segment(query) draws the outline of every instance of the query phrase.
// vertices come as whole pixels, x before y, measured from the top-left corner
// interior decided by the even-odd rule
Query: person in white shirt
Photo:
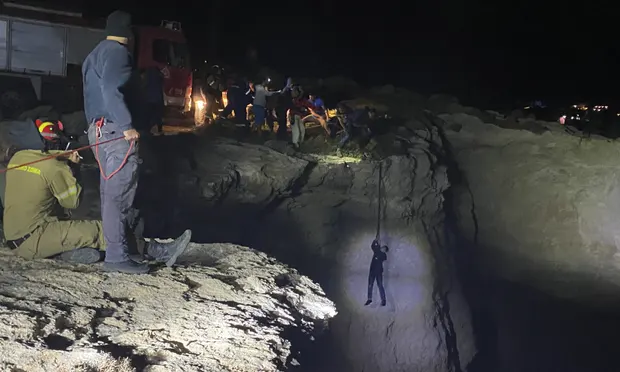
[[[260,83],[250,82],[250,90],[254,93],[254,97],[252,109],[254,113],[255,118],[254,127],[255,130],[259,130],[265,122],[266,118],[266,101],[268,96],[271,96],[276,94],[280,94],[283,90],[275,91],[271,91],[267,90],[265,86],[269,81],[269,78]]]

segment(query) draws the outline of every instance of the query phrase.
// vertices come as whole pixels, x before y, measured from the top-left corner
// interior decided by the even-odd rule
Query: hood
[[[3,124],[9,126],[8,135],[10,145],[14,146],[18,150],[44,150],[45,146],[44,140],[40,135],[33,121],[28,119],[23,121],[10,121]]]

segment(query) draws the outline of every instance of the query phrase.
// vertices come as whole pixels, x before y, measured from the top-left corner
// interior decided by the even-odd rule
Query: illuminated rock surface
[[[331,324],[331,337],[314,358],[314,371],[450,371],[465,367],[473,357],[475,350],[468,307],[462,298],[458,282],[453,274],[450,250],[454,242],[443,226],[443,193],[448,186],[446,166],[442,165],[440,139],[436,130],[419,129],[407,133],[406,155],[390,156],[381,162],[383,174],[381,241],[391,247],[384,273],[388,304],[382,308],[376,288],[373,305],[365,307],[368,271],[372,255],[370,245],[376,233],[379,171],[380,162],[331,156],[302,154],[292,157],[258,145],[252,145],[224,139],[203,140],[193,148],[194,170],[180,157],[163,156],[160,160],[170,172],[177,171],[177,177],[145,182],[150,186],[167,182],[161,189],[154,189],[149,200],[176,189],[174,212],[156,203],[146,204],[145,209],[153,224],[169,215],[175,215],[174,227],[193,227],[196,242],[229,242],[250,246],[271,254],[319,282],[337,306],[339,314]],[[182,143],[172,153],[181,153],[188,144]],[[301,364],[310,367],[306,360]]]
[[[467,181],[468,189],[460,188],[459,222],[464,235],[473,243],[475,239],[486,269],[508,279],[529,284],[558,296],[592,302],[619,301],[609,295],[617,293],[620,282],[620,179],[620,145],[602,138],[584,139],[564,133],[558,124],[546,123],[548,130],[539,135],[527,130],[510,130],[483,123],[476,118],[463,114],[442,116],[449,122],[461,124],[460,131],[446,130],[446,135],[453,147],[454,157]]]
[[[52,260],[24,261],[2,250],[0,261],[0,371],[50,371],[61,372],[86,371],[123,372],[135,369],[141,371],[275,371],[296,363],[291,349],[301,346],[322,331],[327,320],[337,314],[333,303],[327,299],[318,285],[263,253],[230,244],[192,245],[182,261],[193,266],[171,269],[165,267],[149,275],[134,276],[100,272],[98,265],[88,266],[71,265]]]
[[[581,134],[571,136],[557,123],[534,122],[524,123],[524,129],[508,129],[484,123],[477,118],[464,114],[449,114],[440,116],[446,120],[445,133],[452,148],[452,157],[460,170],[461,180],[452,184],[455,218],[460,230],[460,261],[471,279],[470,305],[478,318],[478,334],[485,345],[490,370],[510,372],[530,371],[601,372],[617,369],[617,334],[620,328],[620,224],[620,147],[617,142],[594,136],[590,139],[581,139]]]
[[[449,186],[442,140],[430,117],[422,113],[395,134],[383,136],[379,141],[384,154],[382,162],[319,154],[294,154],[273,142],[267,143],[270,147],[217,138],[186,137],[146,139],[140,145],[153,153],[146,156],[144,166],[154,170],[142,179],[138,201],[145,217],[147,236],[175,236],[187,227],[193,229],[193,241],[200,243],[231,243],[250,247],[269,254],[318,282],[337,306],[339,315],[331,322],[328,336],[318,339],[313,354],[299,355],[302,371],[385,371],[389,372],[432,371],[457,371],[466,367],[476,352],[468,305],[463,299],[452,256],[456,239],[444,225],[444,193]],[[243,343],[237,339],[222,341],[228,335],[210,329],[221,320],[197,301],[174,303],[189,306],[185,316],[196,312],[195,324],[190,322],[192,331],[179,342],[188,349],[204,347],[189,341],[202,338],[221,340],[206,345],[201,357],[169,351],[168,361],[180,359],[197,361],[220,371],[216,363],[243,363],[245,359],[227,360],[236,350],[257,349],[245,358],[267,364],[264,370],[275,367],[274,357],[286,359],[286,353],[266,351],[280,348],[269,332]],[[375,287],[373,304],[365,307],[368,271],[372,257],[370,245],[377,232],[378,197],[382,198],[381,241],[390,247],[384,275],[388,306],[382,307]],[[98,170],[86,166],[82,175],[86,194],[80,209],[73,217],[97,217],[99,213]],[[188,288],[184,278],[193,270],[203,273],[208,281],[217,282],[221,277],[213,278],[208,267],[158,272],[153,278],[141,277],[137,279],[160,281],[159,275],[170,275],[168,289],[181,296]],[[130,331],[131,339],[153,337],[136,346],[158,350],[176,348],[156,339],[179,341],[137,323],[138,330]],[[89,286],[98,289],[88,298],[103,298],[102,281],[106,274],[92,274],[99,278]],[[116,293],[110,288],[135,288],[132,277],[122,286],[105,287],[112,297],[131,297],[127,292]],[[383,192],[378,195],[379,167],[383,170]],[[236,321],[236,308],[232,306],[233,313],[221,313],[230,321]],[[202,327],[216,334],[195,334],[195,327]],[[155,330],[174,321],[159,320]],[[209,355],[214,350],[223,354],[220,359]],[[140,288],[152,294],[159,290],[150,287]],[[263,370],[248,362],[248,370]],[[230,308],[225,304],[214,303],[208,306]],[[209,290],[208,283],[193,291]],[[201,283],[195,274],[190,281]],[[233,329],[236,334],[244,335],[243,330]],[[185,371],[197,370],[190,364]]]

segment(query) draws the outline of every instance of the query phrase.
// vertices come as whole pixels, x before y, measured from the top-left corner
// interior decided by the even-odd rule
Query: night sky
[[[571,4],[566,2],[495,2],[487,4],[473,1],[398,2],[394,1],[362,2],[320,0],[251,2],[247,0],[204,1],[188,0],[176,2],[177,8],[164,8],[165,2],[149,2],[155,7],[132,6],[132,0],[118,1],[108,0],[97,9],[90,5],[89,13],[104,16],[116,7],[131,11],[138,22],[155,22],[161,18],[181,20],[197,59],[201,53],[210,60],[232,64],[242,64],[248,46],[256,46],[260,63],[288,75],[323,77],[333,75],[347,75],[364,84],[377,85],[391,83],[424,93],[445,92],[458,95],[462,101],[489,106],[520,100],[542,99],[560,103],[581,99],[598,99],[611,100],[620,97],[617,87],[618,77],[618,17],[609,6],[588,2]],[[219,58],[210,55],[214,50]]]

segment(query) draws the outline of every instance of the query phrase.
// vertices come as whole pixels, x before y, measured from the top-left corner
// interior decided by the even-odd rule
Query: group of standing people
[[[287,126],[291,127],[293,145],[298,149],[305,137],[305,124],[310,121],[318,122],[329,133],[327,126],[327,110],[322,99],[312,93],[306,98],[302,88],[288,80],[286,86],[282,89],[274,91],[268,89],[269,79],[246,82],[242,79],[234,77],[229,82],[227,93],[228,103],[218,119],[226,119],[234,112],[234,120],[238,125],[247,126],[253,131],[259,131],[266,123],[273,132],[275,130],[279,138],[283,139],[287,137]],[[276,131],[275,123],[279,124]],[[248,119],[253,114],[253,120]]]
[[[369,129],[371,123],[376,117],[375,110],[367,107],[360,109],[353,109],[343,103],[338,104],[335,117],[330,118],[324,101],[314,93],[306,94],[301,86],[293,83],[289,80],[284,88],[276,91],[268,90],[270,79],[248,82],[235,76],[230,79],[227,89],[228,104],[220,115],[218,119],[228,119],[233,112],[236,125],[249,127],[254,131],[259,131],[266,123],[272,132],[275,131],[279,139],[288,139],[288,133],[287,127],[291,127],[291,144],[298,149],[305,139],[306,124],[313,123],[320,125],[323,129],[327,137],[333,137],[338,133],[343,132],[337,149],[341,149],[355,137],[362,135],[368,136],[372,134]],[[254,117],[253,121],[249,120],[252,113]],[[275,122],[279,123],[276,130]]]

